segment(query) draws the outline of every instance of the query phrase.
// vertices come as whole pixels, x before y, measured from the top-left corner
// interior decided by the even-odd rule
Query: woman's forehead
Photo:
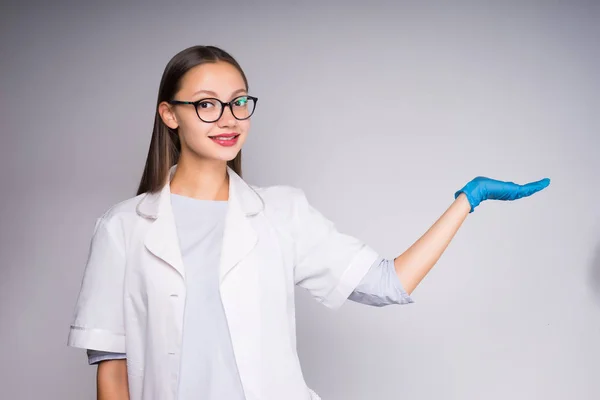
[[[218,62],[214,63],[208,63],[197,66],[189,70],[182,78],[180,93],[191,95],[203,91],[210,92],[226,96],[245,88],[245,83],[242,75],[237,68],[230,64],[225,62]]]

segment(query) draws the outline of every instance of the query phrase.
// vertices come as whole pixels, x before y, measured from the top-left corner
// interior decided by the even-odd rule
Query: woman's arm
[[[484,177],[477,177],[468,183],[460,190],[455,193],[455,200],[442,216],[435,222],[433,226],[406,251],[394,259],[394,266],[399,279],[409,296],[439,259],[468,215],[484,200],[515,200],[529,196],[547,187],[551,183],[548,178],[522,185],[492,179]]]
[[[128,382],[126,360],[122,359],[120,360],[109,360],[100,362],[98,366],[97,377],[97,400],[129,400]]]
[[[452,204],[436,222],[406,251],[394,259],[394,265],[399,279],[409,296],[411,293],[437,262],[462,224],[465,220],[471,210],[471,206],[464,193],[458,196]]]

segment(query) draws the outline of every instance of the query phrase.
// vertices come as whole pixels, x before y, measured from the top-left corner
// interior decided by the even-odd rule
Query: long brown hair
[[[215,46],[193,46],[178,53],[169,61],[163,73],[159,87],[153,131],[144,171],[138,188],[137,195],[148,192],[158,192],[167,181],[170,168],[178,163],[181,150],[181,145],[177,131],[166,126],[159,115],[158,107],[161,102],[173,100],[175,95],[180,89],[181,80],[185,73],[195,66],[207,63],[214,63],[220,61],[227,62],[239,70],[248,91],[248,84],[246,76],[238,63],[229,53]],[[241,150],[234,159],[227,163],[238,175],[242,176],[241,165]]]

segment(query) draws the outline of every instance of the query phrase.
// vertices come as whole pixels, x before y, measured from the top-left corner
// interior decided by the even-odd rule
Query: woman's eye
[[[244,98],[240,98],[235,101],[234,104],[234,105],[238,107],[242,107],[246,105],[248,101],[248,100],[245,96]]]
[[[200,108],[205,109],[210,108],[215,106],[213,102],[207,101],[203,101],[198,104],[198,108]]]

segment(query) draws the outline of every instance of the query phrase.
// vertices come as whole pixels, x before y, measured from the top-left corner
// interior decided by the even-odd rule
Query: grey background
[[[550,176],[553,185],[537,196],[514,203],[486,202],[470,217],[436,267],[414,293],[414,305],[376,309],[350,303],[336,313],[323,308],[302,292],[298,293],[299,349],[307,381],[326,400],[385,399],[600,399],[600,181],[599,134],[600,9],[598,1],[411,2],[330,2],[320,5],[303,2],[196,2],[155,5],[56,3],[45,5],[4,6],[0,14],[0,175],[1,179],[0,280],[0,397],[8,399],[93,399],[95,367],[87,367],[84,352],[66,347],[66,340],[95,218],[114,203],[134,195],[147,153],[158,83],[165,64],[177,51],[194,44],[216,44],[233,53],[244,67],[260,103],[245,150],[245,178],[258,185],[287,184],[304,188],[313,204],[346,232],[365,239],[385,256],[395,257],[419,237],[451,203],[454,191],[476,175],[523,182]]]

